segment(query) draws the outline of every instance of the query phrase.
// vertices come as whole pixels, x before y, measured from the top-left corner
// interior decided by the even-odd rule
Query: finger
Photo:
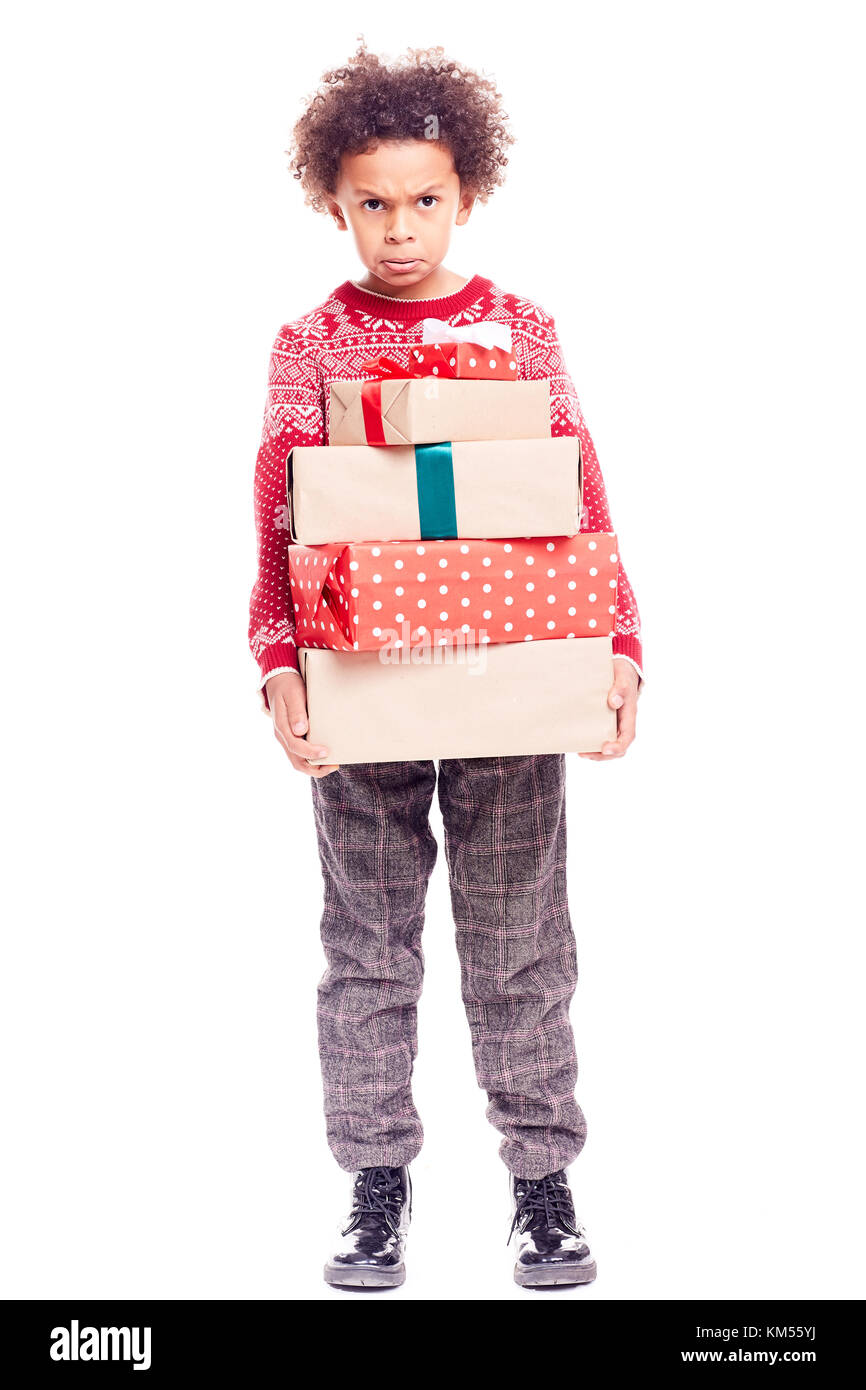
[[[274,719],[274,731],[275,735],[289,756],[304,761],[310,758],[323,758],[327,756],[328,748],[323,745],[311,745],[306,739],[298,737],[291,733],[283,716],[277,715]]]
[[[618,712],[618,732],[616,740],[609,741],[602,745],[602,757],[608,759],[623,755],[635,737],[636,709],[636,697],[626,700],[623,706]]]
[[[634,739],[636,726],[637,694],[632,691],[618,715],[618,737],[617,741],[622,747],[624,751]]]
[[[306,758],[290,755],[290,760],[295,769],[311,777],[320,778],[329,774],[339,769],[340,764],[324,764],[321,766],[313,766]]]
[[[301,760],[303,769],[315,777],[325,775],[339,768],[340,764],[334,763],[324,763],[317,766],[313,760],[316,755],[311,755],[311,757],[306,757]]]
[[[289,695],[283,694],[273,712],[273,719],[275,734],[288,753],[302,759],[326,757],[329,750],[325,745],[311,746],[307,740],[309,725],[306,700],[306,687],[299,682],[300,688],[292,690]]]
[[[614,709],[621,709],[636,693],[635,683],[627,675],[617,675],[610,689],[608,695],[608,705]]]
[[[595,761],[609,761],[616,757],[623,755],[635,736],[636,713],[638,693],[629,678],[615,679],[608,692],[607,702],[609,706],[617,711],[617,738],[604,742],[600,752],[580,752],[578,756]]]
[[[285,713],[285,720],[292,734],[302,738],[308,731],[309,725],[305,694],[305,687],[289,696],[283,695],[282,700]]]

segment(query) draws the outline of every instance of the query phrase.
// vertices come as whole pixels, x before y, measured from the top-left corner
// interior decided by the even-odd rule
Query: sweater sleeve
[[[551,432],[553,436],[578,436],[581,441],[583,465],[583,504],[579,530],[585,532],[613,532],[605,486],[592,438],[586,424],[575,389],[564,360],[553,318],[545,314],[543,323],[528,323],[519,335],[520,375],[527,379],[549,378],[551,406]],[[616,599],[616,621],[612,644],[613,656],[626,658],[636,669],[641,687],[644,679],[640,617],[635,597],[620,553]]]
[[[264,684],[271,675],[288,670],[299,671],[293,602],[290,591],[288,557],[290,538],[286,489],[286,467],[289,450],[298,445],[323,445],[325,437],[324,413],[319,370],[307,346],[296,339],[289,327],[284,326],[277,335],[269,358],[268,381],[261,438],[256,459],[254,479],[254,507],[257,542],[257,574],[250,600],[248,637],[250,649],[259,667],[259,688],[265,711],[269,708]]]

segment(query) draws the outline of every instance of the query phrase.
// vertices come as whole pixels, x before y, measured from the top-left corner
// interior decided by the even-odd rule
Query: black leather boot
[[[411,1215],[411,1182],[407,1166],[397,1167],[368,1167],[357,1171],[354,1182],[352,1208],[348,1223],[342,1232],[343,1242],[325,1266],[324,1277],[329,1284],[338,1286],[371,1287],[397,1286],[405,1281],[405,1249]]]
[[[517,1260],[514,1272],[515,1281],[522,1286],[536,1286],[589,1283],[596,1277],[596,1266],[587,1241],[585,1228],[576,1220],[572,1196],[565,1173],[561,1170],[540,1179],[522,1179],[510,1174],[512,1224],[509,1239],[516,1240]]]

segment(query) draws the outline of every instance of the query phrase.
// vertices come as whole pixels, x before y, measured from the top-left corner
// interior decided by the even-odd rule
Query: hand
[[[305,683],[299,672],[291,671],[271,677],[266,683],[268,703],[272,717],[275,736],[284,748],[293,767],[300,772],[316,778],[324,777],[338,768],[339,764],[328,764],[318,767],[311,766],[307,759],[327,756],[328,748],[320,746],[311,746],[305,737],[309,728]]]
[[[639,694],[639,677],[633,665],[627,660],[614,658],[614,682],[608,693],[608,705],[617,711],[617,739],[603,743],[601,752],[581,752],[578,756],[597,761],[609,761],[624,755],[635,736],[636,711]]]

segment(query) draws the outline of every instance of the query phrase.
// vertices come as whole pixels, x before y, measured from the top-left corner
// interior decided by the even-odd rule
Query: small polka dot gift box
[[[445,379],[481,379],[518,380],[517,361],[511,349],[460,339],[426,342],[410,349],[410,364],[408,368],[384,355],[366,360],[361,364],[364,371],[376,377],[431,377]]]
[[[349,543],[316,546],[294,545],[289,548],[290,581],[299,647],[347,651],[367,651],[418,643],[424,647],[465,644],[468,634],[475,645],[607,636],[615,629],[618,559],[615,533],[580,533],[564,537]]]
[[[443,343],[436,342],[412,349],[413,369],[426,376],[462,379],[486,379],[517,380],[517,364],[512,352],[467,341],[450,341]]]

